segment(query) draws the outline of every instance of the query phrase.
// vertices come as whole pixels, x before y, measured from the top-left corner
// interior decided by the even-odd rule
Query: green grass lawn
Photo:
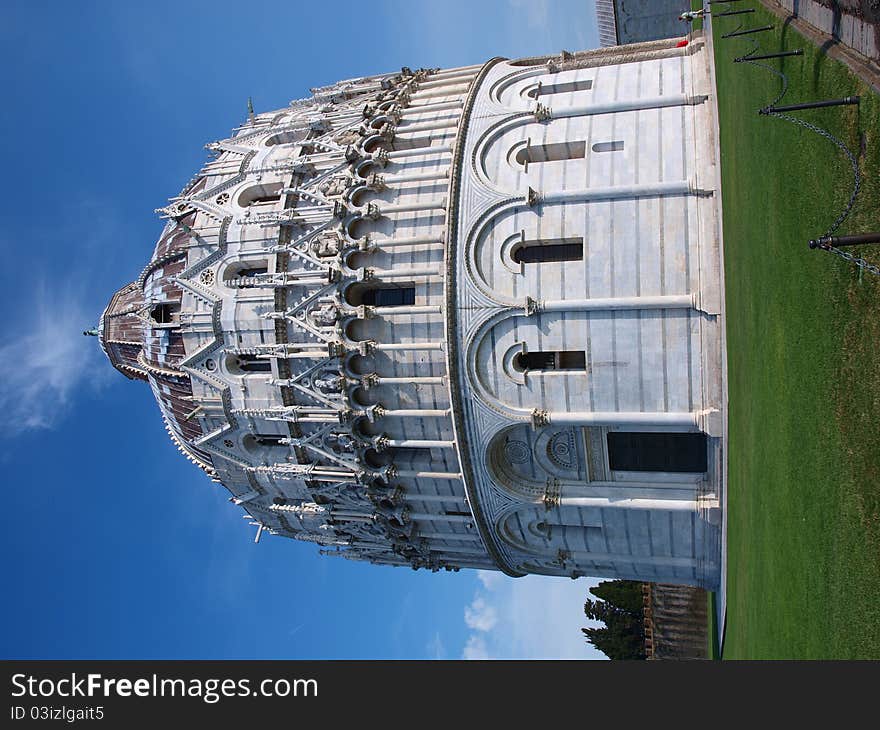
[[[812,133],[781,120],[759,116],[755,111],[778,95],[780,80],[770,72],[731,60],[751,48],[744,39],[720,39],[738,26],[739,18],[715,18],[714,28],[721,135],[729,378],[729,531],[727,621],[723,658],[865,658],[880,655],[880,279],[822,251],[809,251],[807,241],[825,232],[847,200],[852,184],[851,165],[832,144]],[[880,231],[880,100],[846,69],[752,0],[735,6],[756,8],[743,27],[775,24],[775,30],[759,34],[763,53],[803,47],[805,56],[764,62],[786,71],[791,83],[783,104],[860,94],[862,105],[795,113],[800,117],[831,130],[859,154],[864,183],[855,210],[839,230],[839,234]],[[855,249],[875,263],[880,263],[880,246]]]

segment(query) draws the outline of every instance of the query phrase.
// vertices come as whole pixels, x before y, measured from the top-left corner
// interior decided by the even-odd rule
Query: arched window
[[[516,154],[515,159],[517,163],[526,166],[530,163],[542,163],[585,158],[586,146],[585,141],[578,141],[554,143],[533,146],[529,140],[524,148],[520,149]]]
[[[277,435],[265,435],[255,434],[254,437],[256,444],[260,446],[273,447],[286,446],[282,441],[284,437]]]
[[[620,140],[615,141],[596,143],[592,145],[592,151],[597,153],[606,152],[620,151],[624,149],[624,142]]]
[[[600,541],[603,536],[601,527],[552,521],[546,521],[542,520],[534,524],[534,532],[549,542],[557,541],[562,544],[578,544],[582,539],[587,546],[591,540]]]
[[[363,293],[362,302],[364,305],[377,307],[392,306],[406,306],[415,304],[415,287],[383,287],[369,289]]]
[[[542,239],[524,241],[517,246],[512,253],[512,257],[516,262],[521,264],[530,263],[558,262],[583,260],[584,256],[583,238],[579,237]]]
[[[246,434],[242,440],[242,445],[247,453],[261,459],[273,459],[279,457],[279,449],[287,450],[289,448],[286,444],[282,442],[283,436],[272,434]]]
[[[236,262],[228,266],[224,272],[223,276],[223,280],[226,286],[238,288],[246,288],[254,286],[248,279],[268,272],[268,262],[264,260],[247,260]]]
[[[274,183],[255,185],[248,187],[239,194],[237,202],[240,207],[245,208],[255,206],[268,205],[272,205],[279,201],[281,197],[282,183]]]
[[[521,353],[514,358],[514,366],[518,369],[524,371],[534,370],[549,371],[586,371],[586,351],[570,351],[541,351]]]
[[[578,80],[553,84],[544,84],[539,82],[538,87],[530,91],[528,95],[533,98],[555,94],[567,93],[580,91],[591,90],[593,82],[589,79]]]
[[[227,369],[232,373],[238,375],[244,375],[258,373],[271,373],[271,360],[267,358],[261,358],[255,355],[235,354],[230,354],[227,358],[226,363]]]
[[[281,132],[271,136],[265,140],[264,144],[267,146],[271,146],[289,144],[293,144],[305,139],[307,132],[306,130],[289,130],[291,131]]]

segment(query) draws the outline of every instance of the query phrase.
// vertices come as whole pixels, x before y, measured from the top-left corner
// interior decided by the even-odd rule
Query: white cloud
[[[532,659],[550,658],[587,659],[599,659],[605,657],[587,643],[579,628],[590,625],[583,612],[583,606],[590,587],[599,581],[587,578],[575,580],[530,575],[516,580],[500,574],[481,571],[478,575],[479,585],[471,602],[464,610],[465,625],[471,630],[462,652],[463,658]]]
[[[499,587],[505,579],[504,575],[498,571],[478,570],[477,573],[477,577],[485,589],[490,591]]]
[[[463,651],[463,659],[487,659],[491,658],[485,640],[482,636],[476,634],[470,636]]]
[[[2,428],[5,434],[17,434],[25,431],[51,428],[67,413],[74,391],[85,386],[94,387],[103,383],[108,372],[99,365],[101,353],[94,339],[83,337],[82,331],[92,326],[97,315],[84,304],[85,295],[64,284],[52,286],[37,284],[32,291],[32,300],[21,307],[17,331],[6,334],[6,341],[0,348],[0,411],[4,414]]]
[[[471,604],[465,608],[464,616],[466,625],[472,629],[483,632],[489,632],[497,623],[498,618],[495,608],[491,605],[481,596],[476,596]]]

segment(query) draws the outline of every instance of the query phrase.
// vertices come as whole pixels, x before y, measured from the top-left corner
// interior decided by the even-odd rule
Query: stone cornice
[[[459,194],[460,194],[462,169],[464,162],[466,128],[480,87],[487,74],[496,64],[506,59],[495,57],[483,66],[473,81],[459,119],[459,132],[449,174],[448,203],[446,223],[447,237],[445,264],[446,298],[446,332],[449,393],[453,414],[452,420],[456,441],[460,446],[458,452],[461,467],[462,481],[475,522],[486,550],[499,569],[510,577],[523,577],[523,573],[514,570],[508,566],[494,544],[492,526],[488,524],[482,509],[481,500],[474,486],[476,482],[467,443],[463,436],[465,429],[461,396],[463,389],[458,366],[458,338],[456,274]]]

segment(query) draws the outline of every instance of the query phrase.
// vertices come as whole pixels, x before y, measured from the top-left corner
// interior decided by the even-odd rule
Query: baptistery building
[[[350,559],[435,570],[496,569],[511,575],[602,576],[716,587],[720,579],[726,407],[719,181],[711,58],[699,37],[516,60],[494,58],[481,65],[448,69],[408,69],[340,82],[271,113],[252,114],[229,138],[209,144],[210,160],[159,213],[166,223],[145,269],[112,296],[95,332],[112,364],[124,375],[148,384],[179,452],[229,491],[231,503],[244,510],[257,534],[298,538]]]

